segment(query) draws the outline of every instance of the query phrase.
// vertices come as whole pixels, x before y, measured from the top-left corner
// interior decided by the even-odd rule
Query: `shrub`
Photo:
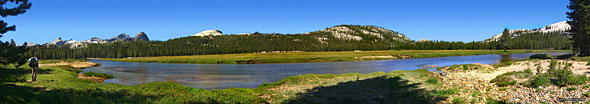
[[[556,77],[555,85],[563,87],[564,86],[568,84],[569,83],[568,81],[569,77],[574,73],[570,70],[566,69],[561,69],[559,70],[555,70],[554,73],[555,79]]]
[[[509,82],[496,82],[496,85],[500,87],[502,87],[514,85],[516,84],[516,81],[513,81]]]
[[[537,75],[538,75],[542,74],[542,70],[543,70],[540,64],[538,64],[537,67],[536,72],[537,70]]]
[[[527,73],[532,74],[532,73],[531,69],[525,69],[524,72]]]
[[[480,92],[476,90],[476,92],[475,90],[472,94],[472,97],[476,97],[479,96]]]
[[[588,78],[582,75],[573,75],[569,76],[567,80],[568,80],[568,84],[573,85],[580,85],[585,84],[586,81],[588,81]]]
[[[553,73],[553,70],[556,70],[557,65],[557,61],[555,60],[551,60],[549,67],[548,73]]]
[[[570,91],[576,90],[576,88],[568,88],[565,90]]]
[[[464,99],[460,98],[454,98],[452,101],[453,104],[466,104],[467,103]]]
[[[559,59],[568,59],[574,56],[574,54],[566,54],[564,55],[560,55],[555,58]]]
[[[553,57],[549,54],[534,54],[536,55],[532,55],[528,58],[531,59],[552,59]]]
[[[489,97],[485,100],[487,100],[486,104],[505,104],[505,102],[503,101],[499,101],[495,100],[490,97]]]
[[[529,69],[529,72],[524,71],[520,71],[510,72],[499,75],[495,78],[490,81],[491,83],[495,83],[497,85],[501,87],[513,85],[515,85],[517,82],[518,81],[514,79],[531,79],[532,75],[532,71],[531,73]]]
[[[432,95],[437,96],[439,96],[452,95],[458,92],[458,90],[456,89],[448,89],[444,90],[438,90],[433,92]]]
[[[109,75],[105,73],[97,73],[90,71],[83,74],[86,74],[88,76],[101,77],[109,79],[114,77],[111,75]]]
[[[584,93],[583,95],[586,97],[590,97],[590,93]]]
[[[533,78],[535,79],[531,80],[532,87],[545,86],[550,85],[551,83],[550,77],[546,75],[539,75],[535,77]]]
[[[496,68],[500,67],[504,67],[512,65],[514,63],[511,61],[507,62],[504,62],[495,64],[492,66]]]
[[[438,79],[436,78],[428,78],[430,79],[426,80],[427,83],[436,84],[438,83]]]
[[[587,64],[587,66],[590,66],[590,60]]]

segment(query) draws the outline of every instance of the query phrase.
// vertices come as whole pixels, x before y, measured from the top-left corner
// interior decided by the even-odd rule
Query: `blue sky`
[[[144,32],[153,40],[165,40],[192,35],[205,30],[218,29],[226,34],[251,33],[258,31],[265,33],[302,33],[319,30],[342,24],[367,25],[379,26],[405,34],[413,40],[426,39],[453,41],[476,41],[483,40],[501,32],[505,26],[511,29],[524,28],[536,28],[566,20],[568,0],[206,0],[67,0],[29,0],[34,4],[26,14],[1,19],[17,26],[17,31],[6,33],[0,40],[6,41],[12,39],[19,43],[25,42],[42,43],[49,42],[60,36],[64,39],[85,40],[92,37],[111,38],[123,33],[133,36],[139,32]]]

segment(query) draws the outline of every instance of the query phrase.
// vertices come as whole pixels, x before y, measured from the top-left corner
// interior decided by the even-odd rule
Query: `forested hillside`
[[[300,34],[256,33],[249,35],[232,35],[210,36],[194,36],[184,37],[163,41],[143,41],[88,44],[86,48],[72,48],[67,45],[52,45],[32,46],[28,54],[37,53],[44,59],[87,58],[111,58],[134,57],[163,56],[195,55],[212,54],[248,53],[259,52],[296,51],[348,51],[361,50],[365,51],[372,50],[444,50],[467,49],[497,49],[499,42],[494,41],[490,42],[477,41],[465,43],[461,42],[435,41],[416,42],[397,32],[374,26],[344,25],[331,27],[324,30]],[[509,49],[569,49],[569,41],[567,37],[561,36],[561,32],[553,33],[527,33],[509,40]]]

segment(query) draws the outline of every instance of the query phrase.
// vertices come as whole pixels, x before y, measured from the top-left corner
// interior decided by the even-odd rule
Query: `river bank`
[[[502,50],[387,50],[385,51],[355,51],[333,52],[298,52],[276,53],[255,53],[233,54],[207,55],[179,56],[148,57],[113,58],[105,58],[101,60],[130,62],[151,63],[176,63],[199,64],[251,64],[274,63],[297,63],[320,62],[350,61],[377,60],[403,59],[414,58],[442,57],[451,56],[481,55],[492,54],[512,54],[525,53],[548,52],[569,52],[569,50],[509,50],[507,53]]]

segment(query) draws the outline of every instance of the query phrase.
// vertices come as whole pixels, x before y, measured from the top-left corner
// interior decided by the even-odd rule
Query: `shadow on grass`
[[[7,82],[24,82],[29,78],[31,77],[31,69],[29,68],[8,69],[4,68],[0,68],[0,83]],[[50,74],[51,71],[53,71],[53,69],[42,69],[38,71],[38,74]]]
[[[28,87],[24,86],[20,86],[9,84],[0,84],[0,89],[4,89],[0,94],[0,103],[5,104],[17,104],[40,103],[50,103],[54,104],[65,103],[94,103],[98,104],[111,103],[148,103],[146,102],[140,102],[150,98],[155,98],[155,96],[141,96],[129,94],[125,91],[103,91],[99,89],[87,90],[81,90],[83,91],[69,89],[47,90],[43,88]]]
[[[296,98],[288,100],[284,103],[308,104],[313,103],[318,103],[355,104],[376,103],[389,104],[393,103],[410,104],[416,103],[420,104],[427,103],[434,103],[447,99],[443,97],[432,96],[426,91],[422,89],[418,88],[419,83],[415,84],[411,84],[406,80],[401,79],[400,77],[396,77],[390,78],[384,76],[375,78],[362,80],[358,81],[344,82],[333,86],[326,86],[318,87],[308,90],[304,93],[298,93]]]
[[[12,69],[0,68],[0,104],[18,104],[41,103],[53,103],[57,104],[62,103],[95,103],[99,104],[110,103],[147,103],[148,99],[155,99],[159,96],[148,96],[144,95],[132,94],[125,90],[105,90],[97,88],[87,89],[82,90],[68,89],[57,89],[47,90],[44,88],[25,86],[11,84],[11,82],[24,82],[28,79],[30,79],[30,69],[22,68],[16,69]],[[38,74],[49,74],[55,69],[40,69]]]

